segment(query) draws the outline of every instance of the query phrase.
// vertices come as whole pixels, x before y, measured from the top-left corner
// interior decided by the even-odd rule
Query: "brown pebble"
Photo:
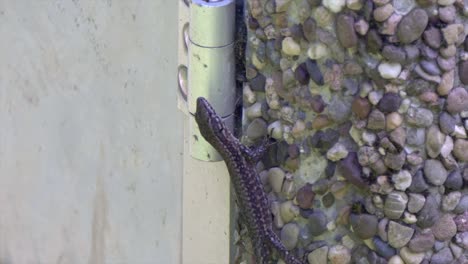
[[[296,195],[296,201],[297,201],[300,208],[304,209],[308,209],[312,207],[315,194],[312,190],[312,185],[309,183],[307,183],[299,189]]]
[[[371,108],[371,106],[368,100],[364,98],[356,97],[358,98],[355,98],[352,104],[352,110],[353,112],[358,118],[363,119],[367,118],[368,114],[369,115]]]

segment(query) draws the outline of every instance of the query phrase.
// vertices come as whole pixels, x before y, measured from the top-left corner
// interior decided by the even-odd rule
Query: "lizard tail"
[[[286,264],[305,264],[307,263],[303,261],[296,257],[291,251],[287,250],[277,235],[272,230],[269,235],[269,239],[266,240],[270,242],[270,243],[273,248],[275,249]]]

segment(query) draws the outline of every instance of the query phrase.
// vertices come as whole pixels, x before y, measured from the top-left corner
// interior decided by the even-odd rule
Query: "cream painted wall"
[[[181,219],[181,189],[183,138],[182,114],[176,109],[177,1],[171,0],[0,0],[0,263],[180,263]]]

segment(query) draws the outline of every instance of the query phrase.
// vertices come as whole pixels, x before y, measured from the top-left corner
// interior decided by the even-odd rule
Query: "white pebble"
[[[310,46],[307,52],[308,57],[311,59],[316,60],[324,57],[328,55],[329,52],[327,47],[325,44],[319,43],[315,43]]]
[[[334,13],[338,13],[342,10],[346,3],[346,1],[344,0],[323,0],[322,3],[322,5],[326,7],[328,9]]]
[[[400,64],[399,63],[395,63],[383,62],[378,66],[378,70],[381,76],[385,79],[392,79],[397,78],[400,73],[402,68]]]
[[[395,188],[398,190],[404,191],[410,186],[412,181],[412,177],[410,172],[406,170],[402,170],[395,174],[393,174],[392,179],[394,183]]]

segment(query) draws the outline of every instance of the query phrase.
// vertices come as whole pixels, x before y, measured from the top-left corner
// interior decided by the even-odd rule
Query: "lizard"
[[[250,148],[241,143],[231,132],[226,126],[221,118],[215,111],[209,102],[204,97],[198,97],[196,107],[195,120],[204,139],[216,149],[224,160],[232,182],[238,202],[241,216],[246,224],[249,235],[252,240],[256,258],[258,263],[268,263],[271,259],[274,249],[287,264],[305,264],[283,245],[280,239],[273,229],[270,205],[259,176],[256,170],[256,164],[261,158],[267,149],[267,144],[263,143],[257,148]]]

